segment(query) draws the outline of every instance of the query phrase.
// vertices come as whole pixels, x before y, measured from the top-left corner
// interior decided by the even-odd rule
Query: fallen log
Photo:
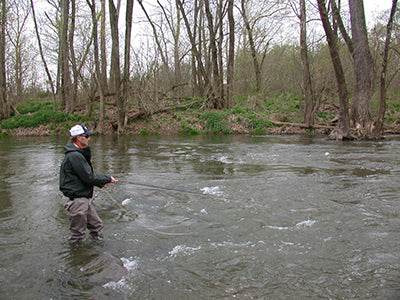
[[[168,111],[186,108],[190,108],[191,106],[204,102],[201,100],[187,104],[178,106],[172,106],[161,108],[151,111],[143,111],[135,113],[129,116],[127,120],[132,121],[146,116],[146,117],[160,113],[166,112]]]
[[[268,121],[276,125],[283,126],[290,126],[304,128],[310,128],[327,129],[334,129],[334,126],[328,125],[314,124],[310,126],[303,123],[299,123],[283,122],[270,120]]]

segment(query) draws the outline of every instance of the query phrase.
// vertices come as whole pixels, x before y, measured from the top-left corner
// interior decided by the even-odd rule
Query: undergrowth
[[[11,129],[20,127],[25,128],[37,127],[41,125],[46,125],[50,123],[55,123],[53,124],[62,123],[75,123],[82,122],[90,120],[90,118],[83,116],[75,114],[70,114],[58,111],[53,111],[53,104],[50,102],[30,102],[20,106],[16,108],[20,114],[14,115],[8,119],[1,121],[0,129]]]

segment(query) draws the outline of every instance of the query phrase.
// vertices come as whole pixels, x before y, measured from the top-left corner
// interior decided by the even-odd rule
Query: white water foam
[[[124,267],[129,271],[135,270],[138,266],[138,262],[131,257],[129,258],[121,258],[121,260],[123,264]]]
[[[217,161],[228,164],[231,164],[232,162],[228,160],[228,156],[222,156],[219,158],[217,158]]]
[[[204,193],[202,194],[216,195],[220,196],[224,194],[223,193],[218,186],[214,186],[216,187],[205,187],[200,190]]]
[[[123,200],[121,204],[124,206],[128,205],[131,201],[131,200],[132,199],[128,198],[124,200]]]
[[[108,288],[116,290],[122,290],[131,289],[129,283],[130,282],[126,279],[128,278],[130,273],[138,268],[138,262],[131,257],[129,258],[121,258],[124,267],[129,273],[121,278],[119,281],[112,281],[107,283],[103,285],[104,288]]]
[[[266,227],[273,229],[280,230],[292,230],[301,229],[306,227],[310,227],[314,225],[316,222],[317,221],[313,220],[307,219],[309,220],[302,221],[298,223],[293,227],[289,227],[285,226],[286,227],[278,226],[273,226],[271,225]]]
[[[296,224],[296,228],[297,228],[310,227],[317,222],[313,220],[306,220],[301,222],[300,222]]]
[[[169,255],[173,257],[177,257],[180,254],[186,255],[190,255],[197,251],[201,249],[201,246],[195,247],[191,247],[183,245],[176,245],[169,253]]]
[[[104,288],[108,288],[116,290],[119,290],[124,288],[129,285],[127,283],[127,282],[125,278],[123,278],[117,282],[109,282],[103,285]]]

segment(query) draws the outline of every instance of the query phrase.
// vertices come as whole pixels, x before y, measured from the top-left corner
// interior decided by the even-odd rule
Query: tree
[[[325,0],[318,0],[318,7],[321,19],[326,36],[329,48],[330,55],[335,73],[335,77],[338,90],[340,105],[338,115],[338,121],[336,125],[334,130],[331,132],[330,137],[337,140],[342,140],[349,137],[350,123],[349,119],[348,104],[348,97],[349,97],[346,83],[343,69],[339,54],[337,43],[337,37],[334,32],[329,21],[329,16],[325,4]]]
[[[106,11],[106,6],[105,4],[106,0],[101,0],[100,22],[100,46],[101,68],[101,83],[104,93],[107,93],[108,89],[107,78],[107,64],[106,43],[106,15],[105,17]]]
[[[98,89],[99,93],[100,102],[99,113],[99,120],[98,129],[99,133],[102,133],[104,129],[105,109],[104,86],[103,88],[101,70],[99,55],[98,30],[97,16],[96,7],[95,5],[96,0],[86,0],[91,10],[92,22],[92,35],[94,48],[94,52],[95,76],[95,83]]]
[[[72,112],[72,108],[70,99],[71,77],[70,79],[69,54],[68,29],[69,11],[69,0],[61,0],[61,22],[60,43],[59,56],[60,58],[59,63],[60,63],[59,67],[61,71],[60,73],[61,79],[60,93],[62,108],[67,112]]]
[[[119,46],[119,31],[118,26],[119,12],[119,8],[120,2],[118,2],[118,6],[116,7],[113,0],[109,0],[109,11],[111,31],[112,46],[111,47],[111,55],[110,78],[110,83],[109,88],[114,95],[117,103],[120,99],[121,77],[120,71]]]
[[[10,9],[9,26],[7,26],[7,35],[9,39],[9,42],[12,47],[12,51],[10,51],[9,58],[12,62],[14,71],[13,81],[15,84],[15,94],[17,102],[21,102],[23,96],[24,78],[28,66],[28,57],[27,52],[28,44],[28,40],[26,32],[28,18],[30,13],[29,4],[25,2],[20,3],[12,2]],[[11,104],[13,101],[10,101],[10,106]]]
[[[47,75],[48,79],[47,81],[50,86],[51,91],[53,100],[54,109],[56,110],[57,108],[56,97],[56,93],[54,84],[44,53],[40,36],[39,31],[38,24],[35,11],[33,0],[31,0],[31,5],[32,13],[35,29],[35,31],[38,43],[38,46],[40,54],[44,67],[45,71]]]
[[[307,39],[307,29],[306,6],[306,0],[299,0],[299,12],[297,12],[295,5],[291,5],[293,10],[296,14],[299,19],[300,23],[300,42],[302,69],[302,91],[304,96],[305,102],[304,114],[303,119],[305,124],[310,127],[314,124],[314,107],[315,103],[314,99],[310,69],[309,55]]]
[[[191,46],[191,50],[194,62],[193,63],[194,69],[193,67],[194,78],[195,76],[194,82],[198,81],[200,86],[209,87],[210,79],[207,72],[204,64],[202,58],[201,48],[197,42],[196,37],[196,32],[198,28],[197,26],[197,22],[194,22],[194,31],[193,31],[190,23],[185,9],[181,0],[176,0],[178,7],[182,13],[182,17],[184,21],[187,33]],[[200,10],[199,6],[195,5],[194,10],[194,18],[196,21]],[[200,87],[201,92],[204,89]],[[200,29],[198,33],[200,35]],[[201,28],[201,26],[198,27]]]
[[[386,81],[387,68],[389,49],[392,32],[395,14],[397,9],[397,5],[398,1],[397,0],[393,0],[391,11],[387,26],[387,30],[384,49],[383,54],[381,75],[380,78],[380,102],[377,121],[376,120],[372,135],[373,138],[380,138],[383,133],[383,127],[384,119],[386,108],[386,88],[387,90]]]
[[[76,12],[76,0],[71,0],[71,13],[69,19],[71,20],[69,26],[70,24],[69,30],[68,45],[71,64],[73,75],[73,82],[71,85],[71,94],[70,92],[71,97],[69,106],[69,110],[68,112],[72,113],[75,108],[77,100],[78,86],[79,73],[77,65],[77,61],[75,56],[74,37],[75,32]]]
[[[285,2],[279,1],[265,1],[241,0],[240,12],[244,23],[245,33],[247,40],[244,46],[245,48],[249,48],[253,66],[255,79],[255,89],[256,93],[261,92],[262,84],[262,72],[264,64],[270,44],[276,34],[280,31],[283,26],[282,18],[285,16],[287,8]]]
[[[208,24],[208,30],[210,41],[211,57],[212,65],[211,65],[213,77],[212,80],[211,92],[209,95],[213,108],[217,108],[220,109],[224,107],[222,99],[224,97],[221,93],[222,76],[220,75],[221,71],[218,62],[218,57],[216,39],[216,34],[217,30],[214,27],[214,21],[213,16],[211,12],[209,0],[204,0],[205,6],[206,15]],[[219,22],[223,22],[220,19]],[[221,35],[219,38],[222,39]]]
[[[233,11],[234,4],[234,0],[228,0],[228,13],[229,35],[229,48],[228,52],[227,73],[227,99],[228,105],[229,105],[233,97],[233,86],[234,70],[235,48],[235,23]]]
[[[5,37],[6,35],[7,13],[8,9],[6,5],[6,0],[1,0],[0,5],[1,9],[0,22],[0,99],[2,106],[2,116],[1,114],[2,119],[8,119],[10,116],[10,105],[8,101],[7,93],[6,70],[6,41]]]
[[[371,109],[371,99],[374,92],[375,72],[374,64],[369,47],[364,11],[363,0],[349,0],[351,21],[352,35],[354,50],[353,54],[356,83],[355,92],[353,98],[353,103],[351,113],[351,117],[353,124],[359,131],[362,137],[368,138],[372,136],[373,126],[373,121]]]
[[[126,24],[125,39],[124,64],[123,76],[122,85],[122,93],[119,100],[118,105],[118,116],[119,114],[118,123],[118,132],[121,133],[126,125],[127,123],[126,111],[127,103],[129,99],[130,69],[130,49],[132,25],[133,0],[127,0],[126,7],[126,19],[125,26]]]

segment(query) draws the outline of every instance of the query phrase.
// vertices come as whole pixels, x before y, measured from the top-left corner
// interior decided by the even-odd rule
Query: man
[[[96,212],[90,201],[93,195],[94,186],[107,188],[110,183],[118,182],[112,176],[100,174],[94,174],[91,162],[91,153],[89,145],[90,136],[94,133],[88,130],[85,125],[75,125],[70,129],[71,139],[64,148],[65,156],[60,168],[60,189],[65,197],[62,198],[64,207],[69,214],[70,222],[70,238],[71,242],[78,242],[84,239],[86,232],[86,228],[90,230],[90,234],[94,239],[101,240],[102,236],[103,223]]]

